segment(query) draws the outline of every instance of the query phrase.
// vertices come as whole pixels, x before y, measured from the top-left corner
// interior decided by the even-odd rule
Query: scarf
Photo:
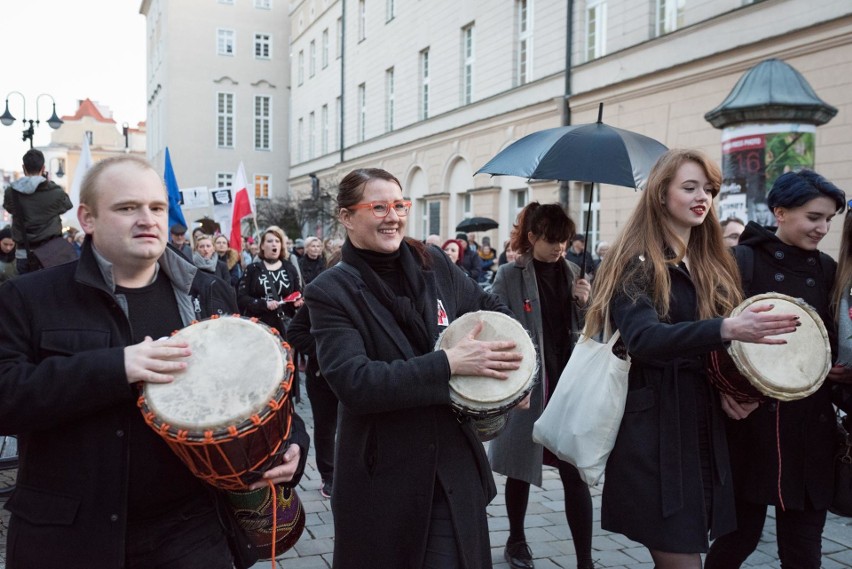
[[[377,274],[368,261],[347,238],[342,247],[342,260],[357,269],[370,292],[385,306],[390,309],[396,321],[419,356],[433,350],[434,340],[428,330],[425,318],[429,318],[426,302],[426,283],[422,273],[424,269],[416,260],[408,245],[403,241],[399,249],[398,266],[402,271],[407,293],[403,296],[397,295],[385,281]]]
[[[215,274],[218,260],[217,256],[214,254],[211,258],[207,259],[203,258],[197,251],[193,253],[193,262],[197,268],[207,271]]]

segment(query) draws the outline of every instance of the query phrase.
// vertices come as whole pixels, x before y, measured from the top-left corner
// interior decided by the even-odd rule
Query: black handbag
[[[849,431],[849,416],[842,416],[838,410],[837,417],[837,440],[834,466],[835,470],[834,493],[829,511],[839,516],[852,517],[852,435]]]

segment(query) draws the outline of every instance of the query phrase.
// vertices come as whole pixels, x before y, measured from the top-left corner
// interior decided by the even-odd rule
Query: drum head
[[[173,337],[187,341],[192,351],[184,371],[174,374],[174,382],[165,384],[145,383],[144,396],[151,411],[163,422],[175,428],[196,432],[219,429],[238,424],[267,408],[266,403],[273,399],[281,382],[285,377],[286,353],[281,344],[281,340],[264,325],[244,318],[227,316],[195,323],[177,332]]]
[[[451,323],[438,339],[435,350],[453,346],[470,333],[476,324],[482,320],[484,327],[476,339],[486,341],[512,341],[516,343],[515,350],[524,355],[519,369],[509,373],[509,377],[505,380],[486,377],[453,375],[449,382],[452,404],[460,410],[483,415],[502,412],[513,403],[518,403],[530,388],[537,368],[537,360],[535,347],[527,332],[519,322],[505,314],[489,311],[479,311],[465,314]]]
[[[768,293],[751,297],[734,309],[732,317],[754,304],[771,304],[775,306],[769,313],[793,314],[799,316],[801,325],[795,332],[778,337],[787,341],[786,345],[768,345],[732,341],[728,351],[741,373],[763,394],[781,400],[793,400],[805,397],[818,390],[831,368],[831,351],[826,328],[816,311],[802,300],[778,293]]]

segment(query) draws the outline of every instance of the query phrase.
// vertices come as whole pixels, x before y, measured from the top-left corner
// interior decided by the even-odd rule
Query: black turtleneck
[[[400,263],[400,251],[398,250],[391,253],[384,253],[352,247],[358,256],[375,271],[378,276],[386,283],[397,296],[412,296],[408,288]]]

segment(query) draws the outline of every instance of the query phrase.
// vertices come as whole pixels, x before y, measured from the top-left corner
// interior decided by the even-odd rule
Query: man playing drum
[[[143,419],[136,402],[142,382],[165,383],[185,367],[190,350],[184,341],[162,338],[196,320],[237,310],[229,285],[199,270],[167,246],[168,199],[162,180],[146,161],[127,154],[97,162],[83,181],[77,218],[86,235],[80,259],[5,283],[0,296],[0,434],[18,434],[20,457],[17,487],[5,507],[12,512],[6,556],[10,567],[107,568],[111,567],[230,568],[234,565],[232,541],[240,538],[232,524],[223,527],[224,512],[218,512],[219,496],[193,475]],[[308,439],[302,420],[294,415],[291,442],[282,464],[263,474],[271,482],[298,482],[307,454]],[[253,561],[236,558],[238,568]]]

